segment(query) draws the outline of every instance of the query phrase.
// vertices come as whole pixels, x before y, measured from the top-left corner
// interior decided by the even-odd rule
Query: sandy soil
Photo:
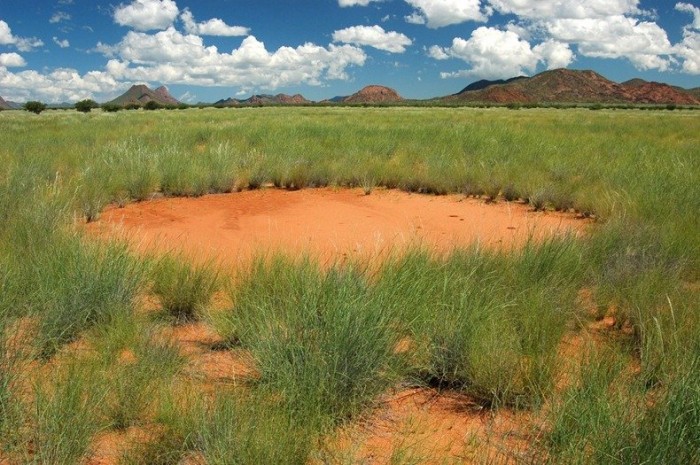
[[[527,412],[513,412],[505,410],[494,412],[482,408],[468,397],[457,393],[446,392],[440,393],[428,388],[408,388],[387,395],[379,401],[376,409],[363,421],[353,423],[341,429],[336,438],[328,447],[329,463],[354,463],[371,464],[414,463],[442,465],[455,463],[466,464],[490,463],[509,464],[527,456],[533,432],[531,415]]]
[[[198,198],[167,198],[131,204],[123,208],[109,207],[99,221],[88,225],[89,230],[108,235],[125,234],[142,250],[182,250],[196,257],[212,257],[228,264],[241,262],[259,253],[285,252],[295,257],[304,252],[315,255],[325,261],[373,257],[413,245],[422,245],[438,252],[447,252],[455,247],[468,245],[476,241],[485,246],[510,247],[521,245],[531,236],[538,238],[551,234],[568,232],[581,233],[589,224],[568,214],[534,212],[526,205],[502,202],[491,204],[461,196],[427,196],[396,191],[378,190],[367,196],[360,190],[337,190],[326,188],[290,192],[276,189],[265,189],[231,194],[211,195]]]
[[[141,251],[183,251],[194,259],[217,259],[227,266],[243,262],[259,254],[282,252],[293,257],[305,253],[317,256],[326,263],[348,259],[381,257],[392,251],[400,251],[411,245],[421,245],[440,254],[477,242],[488,247],[508,248],[521,246],[530,236],[538,239],[553,234],[583,234],[590,223],[568,214],[534,212],[526,205],[502,202],[491,204],[461,196],[427,196],[388,190],[376,190],[367,196],[360,190],[311,189],[291,192],[277,189],[263,189],[232,194],[210,195],[198,198],[165,198],[106,209],[99,221],[87,225],[88,230],[100,236],[125,236]],[[324,462],[380,464],[397,463],[479,463],[486,458],[500,463],[513,463],[527,454],[533,422],[527,413],[502,410],[495,413],[483,409],[466,397],[451,393],[438,393],[429,389],[408,388],[390,393],[378,400],[376,408],[363,419],[343,427],[334,438],[329,438]],[[236,385],[258,374],[246,351],[215,350],[220,338],[206,324],[194,323],[172,328],[165,336],[176,342],[187,360],[186,375],[196,380],[204,393],[223,385]],[[127,442],[139,442],[144,431],[135,429],[120,433],[107,433],[98,438],[91,465],[113,464]]]

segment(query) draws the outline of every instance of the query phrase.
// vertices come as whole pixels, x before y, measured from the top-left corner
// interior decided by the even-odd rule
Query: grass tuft
[[[213,262],[208,262],[200,264],[189,263],[183,255],[166,255],[156,261],[153,271],[153,278],[152,291],[158,298],[164,312],[178,323],[198,320],[201,316],[202,312],[211,301],[214,295],[220,286],[220,278],[218,270]]]

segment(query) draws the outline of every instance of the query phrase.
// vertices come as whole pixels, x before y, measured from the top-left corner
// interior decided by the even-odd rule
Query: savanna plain
[[[0,113],[0,464],[353,464],[357,463],[698,464],[700,455],[700,115],[688,110],[586,109],[272,107],[266,108],[99,112]],[[578,232],[532,237],[508,248],[465,243],[439,252],[423,243],[384,253],[381,258],[321,259],[313,253],[261,253],[239,263],[192,255],[179,247],[135,248],[138,236],[94,234],[109,213],[178,197],[242,196],[250,191],[306,191],[312,189],[371,197],[399,191],[516,208],[547,217],[568,216]]]

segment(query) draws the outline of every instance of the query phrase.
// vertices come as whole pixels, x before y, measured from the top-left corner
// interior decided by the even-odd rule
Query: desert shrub
[[[107,364],[103,367],[105,391],[104,399],[101,405],[101,411],[112,428],[119,429],[124,429],[146,420],[148,414],[152,413],[161,383],[172,383],[171,378],[181,365],[182,360],[176,347],[166,342],[156,342],[151,339],[142,338],[128,353],[132,354],[134,360],[121,360],[117,358],[110,360],[104,360]],[[147,336],[153,335],[146,331]]]
[[[603,464],[614,462],[619,463],[642,463],[632,459],[636,443],[635,439],[644,412],[643,399],[640,395],[639,386],[631,385],[629,379],[625,379],[625,369],[630,359],[621,354],[617,348],[606,346],[600,348],[588,347],[579,376],[571,386],[562,393],[553,410],[552,428],[547,435],[546,440],[552,463]]]
[[[124,108],[123,106],[115,104],[114,104],[105,103],[101,105],[101,107],[103,111],[112,113],[113,112],[117,112],[123,110]]]
[[[158,298],[164,312],[178,322],[194,321],[200,318],[202,312],[210,302],[219,287],[219,274],[213,262],[197,264],[192,263],[183,256],[173,255],[166,255],[157,261],[154,267],[152,291]]]
[[[684,464],[697,462],[700,449],[700,354],[696,340],[695,345],[686,356],[685,364],[676,371],[668,378],[660,400],[650,406],[641,425],[638,443],[633,457],[639,463],[645,461],[649,463]]]
[[[0,435],[3,439],[0,443],[0,451],[11,447],[16,439],[22,423],[23,414],[22,410],[23,404],[17,396],[13,387],[19,374],[17,370],[20,353],[19,348],[9,342],[11,336],[10,331],[15,319],[18,302],[17,293],[17,279],[11,266],[0,254]]]
[[[46,110],[46,104],[43,103],[38,101],[29,101],[24,104],[23,108],[27,111],[37,114],[39,114],[45,110]]]
[[[143,106],[144,110],[156,110],[164,108],[161,104],[154,100],[150,100]]]
[[[99,108],[100,106],[98,103],[91,99],[85,99],[87,100],[82,100],[74,104],[75,108],[78,112],[87,113],[91,112],[92,109]]]

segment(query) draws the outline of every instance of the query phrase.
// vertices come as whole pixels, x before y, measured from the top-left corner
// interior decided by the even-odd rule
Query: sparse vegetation
[[[322,108],[197,109],[174,112],[98,112],[87,118],[74,112],[52,112],[36,118],[24,112],[0,113],[0,309],[0,463],[87,463],[103,433],[137,437],[123,453],[122,463],[175,463],[192,456],[207,463],[313,463],[330,435],[366,413],[380,394],[393,386],[424,385],[461,392],[485,412],[525,410],[538,426],[520,460],[533,463],[696,463],[700,446],[700,291],[700,218],[697,214],[700,191],[700,119],[682,107],[671,111],[522,108],[516,112],[498,108]],[[588,237],[531,241],[523,249],[494,251],[473,247],[440,257],[418,249],[371,267],[365,263],[321,264],[311,258],[267,257],[232,270],[176,254],[147,260],[121,244],[84,236],[84,219],[95,220],[107,204],[125,205],[160,195],[196,195],[261,187],[269,182],[289,189],[307,186],[356,186],[367,192],[384,187],[435,194],[458,193],[498,202],[529,202],[533,210],[570,210],[597,220]],[[253,375],[207,374],[201,366],[240,353]],[[225,276],[232,276],[229,308],[211,310],[212,296]],[[202,325],[218,330],[208,343],[194,344],[177,336]],[[152,315],[162,310],[184,326],[173,326]],[[567,351],[570,340],[584,341]]]

